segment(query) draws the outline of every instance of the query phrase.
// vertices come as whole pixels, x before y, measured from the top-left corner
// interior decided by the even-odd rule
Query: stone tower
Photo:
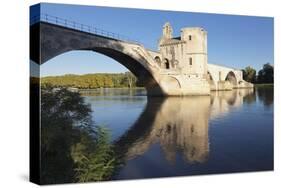
[[[206,77],[207,73],[207,32],[203,29],[198,27],[195,27],[191,28],[183,28],[181,31],[181,40],[185,42],[185,46],[186,46],[185,50],[183,68],[184,66],[185,71],[184,72],[189,74],[193,74],[200,77]]]
[[[163,34],[159,42],[159,50],[161,54],[161,68],[175,70],[173,71],[178,71],[179,74],[189,75],[190,77],[205,78],[207,77],[207,33],[204,29],[197,27],[185,28],[181,29],[181,37],[173,37],[173,29],[168,21],[163,27]]]
[[[210,85],[207,79],[208,78],[207,51],[207,32],[201,28],[197,27],[185,28],[181,29],[181,34],[177,37],[173,37],[173,31],[171,25],[167,22],[163,27],[163,34],[159,42],[159,55],[155,57],[155,61],[159,66],[161,73],[161,77],[159,82],[164,92],[168,92],[172,93],[178,89],[182,91],[182,95],[187,95],[187,93],[191,95],[199,93],[202,94],[210,94]]]

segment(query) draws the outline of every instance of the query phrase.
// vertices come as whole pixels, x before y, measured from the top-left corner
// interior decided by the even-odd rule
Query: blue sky
[[[91,25],[112,32],[122,34],[139,41],[144,44],[145,47],[156,50],[158,40],[162,33],[162,27],[165,22],[170,21],[174,31],[174,36],[178,36],[182,27],[203,27],[208,33],[208,55],[209,63],[215,63],[237,68],[243,68],[249,65],[258,70],[261,69],[262,65],[268,62],[273,64],[273,18],[267,17],[240,16],[213,14],[150,10],[100,7],[56,4],[47,4],[43,3],[41,6],[41,12],[79,22],[87,25]],[[103,72],[125,72],[127,69],[117,62],[103,55],[89,51],[73,51],[58,56],[41,65],[41,76],[68,74],[68,73],[79,74]],[[32,15],[37,14],[37,11],[33,11]]]

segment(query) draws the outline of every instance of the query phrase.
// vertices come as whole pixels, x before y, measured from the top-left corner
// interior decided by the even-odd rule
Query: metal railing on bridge
[[[99,28],[84,24],[82,24],[78,22],[54,16],[47,14],[43,14],[42,12],[42,14],[35,16],[31,17],[30,20],[30,25],[32,25],[41,21],[65,27],[71,29],[77,30],[79,31],[88,33],[102,36],[108,38],[131,43],[139,44],[139,41],[131,39],[130,37],[116,33],[104,30]]]

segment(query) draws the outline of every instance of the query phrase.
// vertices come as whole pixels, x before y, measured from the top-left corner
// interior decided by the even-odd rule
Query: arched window
[[[189,61],[189,65],[192,65],[192,58],[190,56]]]
[[[170,67],[170,65],[168,59],[165,59],[164,64],[166,69],[169,69]]]
[[[158,66],[161,67],[161,60],[159,56],[156,56],[154,59]]]

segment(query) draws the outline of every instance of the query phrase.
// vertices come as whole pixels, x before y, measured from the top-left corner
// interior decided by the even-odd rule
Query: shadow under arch
[[[39,22],[30,26],[30,56],[31,60],[40,65],[57,56],[64,53],[75,50],[83,50],[94,51],[102,54],[111,58],[115,60],[119,63],[123,65],[129,70],[138,78],[139,82],[145,86],[149,95],[155,93],[164,93],[154,78],[151,72],[150,67],[147,66],[147,60],[136,52],[133,51],[141,46],[131,43],[127,43],[116,39],[97,35],[90,33],[80,31],[44,22]]]
[[[229,81],[234,87],[237,86],[238,83],[237,80],[235,73],[233,71],[229,71],[226,76],[224,80],[227,81]]]
[[[210,89],[212,90],[216,90],[216,85],[212,75],[208,70],[207,74],[207,78],[208,82],[210,85]]]

